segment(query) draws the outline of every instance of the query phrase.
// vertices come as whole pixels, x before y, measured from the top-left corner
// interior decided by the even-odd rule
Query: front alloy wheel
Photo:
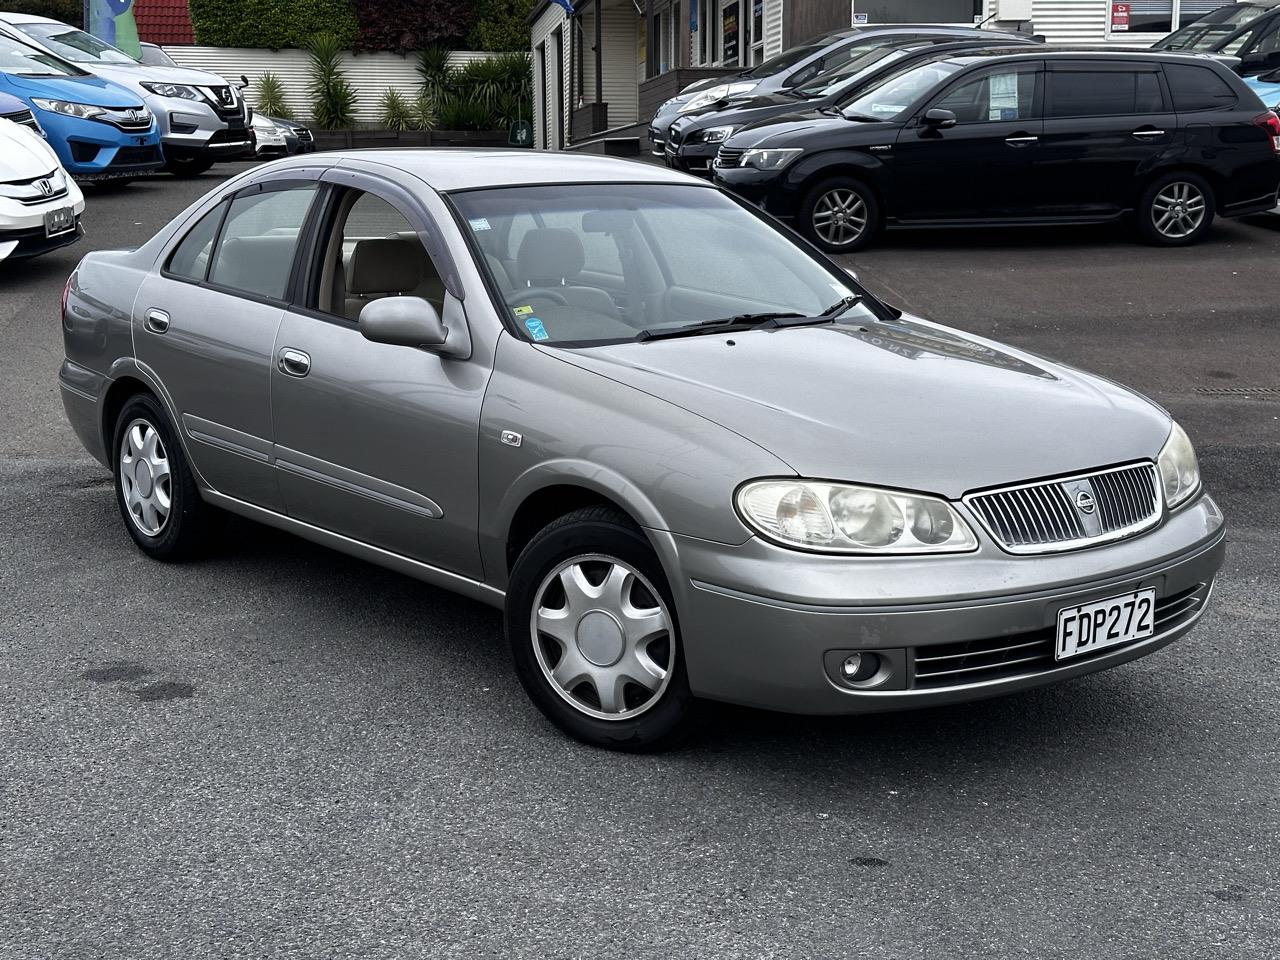
[[[802,231],[821,248],[830,253],[845,253],[867,246],[879,226],[879,213],[874,195],[865,184],[852,178],[840,177],[821,183],[808,194],[801,206],[799,220]]]

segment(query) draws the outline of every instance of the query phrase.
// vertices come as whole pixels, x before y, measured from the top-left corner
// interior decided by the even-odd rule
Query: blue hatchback
[[[64,168],[75,177],[88,178],[126,176],[159,168],[164,161],[156,122],[139,98],[118,84],[93,76],[48,53],[5,36],[0,36],[0,93],[10,94],[29,106]]]

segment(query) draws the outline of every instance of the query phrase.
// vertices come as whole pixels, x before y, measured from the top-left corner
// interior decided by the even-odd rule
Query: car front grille
[[[102,108],[102,114],[97,118],[113,125],[122,130],[134,132],[150,130],[152,123],[152,116],[149,110],[142,108]]]
[[[1009,552],[1024,554],[1051,552],[1078,548],[1129,537],[1158,523],[1162,504],[1156,465],[1146,462],[1050,481],[1025,484],[967,496],[965,500],[1000,545]]]
[[[39,133],[43,136],[43,132],[40,127],[33,114],[30,110],[23,110],[7,114],[0,115],[0,117],[20,125],[25,126]]]
[[[914,648],[912,689],[921,689],[961,686],[1037,673],[1053,668],[1059,663],[1055,659],[1056,625],[1025,633]],[[1212,584],[1200,583],[1176,594],[1157,600],[1155,608],[1154,636],[1160,636],[1194,619],[1204,609]],[[1095,656],[1124,649],[1126,645],[1118,645],[1064,661],[1063,665],[1086,661]]]
[[[301,144],[308,144],[313,142],[314,138],[310,130],[304,127],[292,127],[292,131]]]
[[[202,93],[220,118],[226,120],[243,117],[242,106],[234,88],[227,86],[212,86],[199,88]]]
[[[742,157],[746,150],[737,148],[728,148],[722,146],[718,151],[714,163],[715,167],[730,168],[735,168],[740,166]]]

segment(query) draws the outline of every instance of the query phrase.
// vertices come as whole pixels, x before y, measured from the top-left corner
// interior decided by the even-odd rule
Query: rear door
[[[1040,108],[1041,64],[1037,61],[1019,61],[964,73],[924,106],[901,130],[893,151],[895,209],[891,211],[901,221],[994,220],[1023,216],[1034,195],[1033,166],[1041,131]],[[958,118],[955,126],[943,129],[923,123],[924,114],[931,109],[949,110]]]
[[[1035,210],[1045,216],[1109,217],[1133,206],[1157,162],[1175,145],[1179,122],[1166,93],[1158,61],[1050,61],[1047,67],[1044,129],[1036,158],[1038,195]]]
[[[281,181],[253,185],[226,199],[197,222],[165,256],[160,270],[144,281],[134,306],[135,355],[140,363],[154,371],[169,394],[197,471],[215,491],[272,510],[280,510],[280,495],[271,458],[273,436],[270,395],[274,348],[301,231],[317,191],[315,182]]]

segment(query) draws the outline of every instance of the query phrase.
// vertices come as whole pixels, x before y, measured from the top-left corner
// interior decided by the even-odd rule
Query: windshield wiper
[[[861,296],[847,296],[815,316],[795,311],[750,313],[694,323],[669,329],[647,329],[640,332],[636,338],[639,342],[728,332],[741,329],[792,327],[829,322],[841,313],[861,300]]]

